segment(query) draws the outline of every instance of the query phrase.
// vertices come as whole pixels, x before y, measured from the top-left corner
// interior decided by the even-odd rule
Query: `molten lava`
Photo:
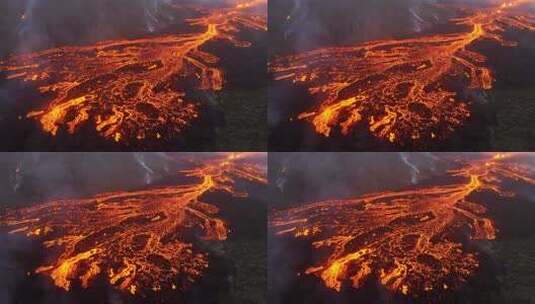
[[[332,200],[309,204],[291,209],[273,212],[270,225],[278,236],[288,236],[302,239],[310,243],[316,252],[314,264],[305,269],[303,273],[313,275],[322,280],[325,286],[337,291],[341,291],[344,283],[358,290],[372,278],[377,278],[380,284],[394,293],[417,296],[434,290],[457,289],[478,269],[480,261],[478,253],[466,246],[469,240],[494,240],[498,232],[494,221],[488,217],[488,212],[482,197],[476,198],[472,195],[479,192],[489,191],[502,196],[515,195],[503,189],[504,182],[517,182],[535,186],[535,171],[515,162],[506,155],[499,154],[493,158],[472,162],[449,172],[446,183],[401,191],[376,193],[349,200]]]
[[[222,241],[226,239],[229,229],[228,224],[218,216],[219,209],[215,205],[203,201],[202,197],[206,192],[222,191],[241,197],[248,195],[236,189],[235,182],[240,181],[266,183],[265,164],[233,154],[222,157],[216,157],[181,173],[197,182],[138,191],[105,193],[86,199],[70,199],[53,201],[27,208],[10,210],[2,217],[1,222],[11,234],[22,233],[41,242],[46,249],[46,261],[35,270],[35,274],[47,275],[58,286],[68,291],[76,285],[86,289],[98,278],[105,278],[111,285],[135,295],[151,290],[155,292],[162,290],[185,290],[201,277],[209,264],[209,254],[196,246],[194,239],[208,241]]]
[[[515,42],[505,41],[504,32],[510,30],[535,32],[535,16],[516,8],[527,1],[508,1],[501,5],[489,8],[466,7],[461,9],[463,17],[452,19],[452,25],[460,29],[456,32],[399,40],[373,41],[350,47],[328,47],[275,59],[269,66],[276,80],[287,80],[306,87],[318,104],[310,111],[299,114],[297,118],[310,122],[317,133],[327,137],[332,136],[335,131],[345,136],[351,134],[354,129],[360,126],[366,127],[369,133],[378,139],[402,145],[446,138],[470,116],[469,102],[460,94],[464,88],[486,90],[491,89],[495,78],[492,70],[485,65],[486,55],[469,48],[477,41],[486,39],[496,41],[505,46],[514,46]],[[455,88],[451,83],[460,83],[463,89]]]
[[[265,0],[240,1],[234,7],[210,9],[197,9],[201,17],[185,20],[190,26],[201,31],[192,33],[128,40],[106,41],[90,46],[73,47],[67,46],[34,53],[13,56],[0,64],[0,72],[5,72],[7,78],[35,83],[45,100],[43,105],[38,105],[38,109],[28,113],[26,117],[38,120],[44,131],[55,136],[61,128],[73,135],[85,125],[90,125],[100,136],[114,141],[171,138],[189,126],[199,116],[198,101],[191,94],[196,91],[220,91],[224,84],[224,72],[217,65],[219,57],[201,50],[208,42],[217,40],[226,41],[238,47],[249,47],[251,42],[241,41],[237,36],[242,29],[266,31],[266,17],[258,15],[251,9],[265,4]]]

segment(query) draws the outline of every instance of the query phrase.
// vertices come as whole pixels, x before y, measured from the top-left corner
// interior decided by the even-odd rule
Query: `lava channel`
[[[529,1],[511,1],[489,8],[457,7],[463,17],[450,20],[452,25],[463,30],[454,33],[440,34],[400,40],[379,40],[346,47],[328,47],[273,59],[269,68],[276,80],[286,81],[306,87],[316,102],[313,108],[298,115],[297,119],[309,122],[317,133],[329,138],[335,134],[348,136],[359,126],[364,126],[371,135],[380,140],[398,145],[417,145],[422,142],[446,139],[471,116],[469,102],[460,94],[464,90],[488,90],[492,88],[495,77],[494,72],[485,64],[488,56],[470,48],[476,41],[493,40],[504,46],[514,47],[517,42],[505,40],[504,33],[511,30],[535,32],[535,16],[517,7]],[[451,83],[459,83],[464,88],[454,87]]]
[[[110,285],[136,296],[166,290],[186,291],[202,276],[209,266],[209,253],[196,246],[194,239],[210,242],[226,241],[230,225],[218,216],[219,208],[202,200],[203,194],[221,190],[239,198],[249,195],[236,189],[236,181],[247,181],[255,183],[266,183],[266,169],[261,163],[247,159],[235,154],[217,157],[180,174],[198,181],[188,184],[176,185],[137,191],[105,193],[90,198],[57,200],[21,209],[11,209],[1,218],[0,225],[11,234],[21,234],[40,242],[46,250],[45,261],[34,270],[32,274],[48,276],[56,286],[68,291],[74,288],[89,288],[99,278],[105,278]]]
[[[89,125],[101,136],[111,141],[126,143],[148,139],[158,140],[173,138],[191,125],[199,115],[199,101],[190,94],[196,91],[220,91],[224,85],[224,71],[218,66],[219,56],[201,50],[207,43],[213,41],[226,41],[238,47],[248,47],[252,44],[237,37],[243,29],[266,31],[266,17],[256,14],[254,8],[266,4],[265,0],[238,1],[234,6],[225,8],[196,8],[201,17],[185,20],[191,28],[203,30],[198,32],[129,40],[117,40],[101,42],[90,46],[66,46],[28,54],[14,55],[0,63],[0,72],[4,72],[7,80],[16,80],[34,84],[45,100],[25,117],[37,120],[45,133],[56,135],[61,129],[73,135],[85,125]]]
[[[376,193],[346,200],[331,200],[307,204],[296,208],[274,211],[270,218],[270,227],[278,237],[298,238],[309,243],[320,258],[303,270],[304,274],[314,276],[321,280],[326,287],[336,291],[346,288],[360,289],[373,278],[377,278],[379,284],[394,293],[413,296],[419,296],[429,292],[459,289],[480,268],[479,254],[465,245],[471,240],[494,240],[499,232],[494,221],[489,217],[485,202],[474,198],[472,194],[485,191],[490,191],[500,196],[513,196],[510,192],[503,190],[502,186],[507,180],[535,186],[535,172],[527,167],[507,160],[507,155],[497,154],[494,158],[470,163],[448,173],[447,183],[400,191]]]

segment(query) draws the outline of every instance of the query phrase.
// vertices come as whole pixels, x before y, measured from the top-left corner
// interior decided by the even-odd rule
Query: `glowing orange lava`
[[[198,100],[191,96],[191,91],[220,91],[224,84],[224,72],[217,65],[220,57],[203,51],[202,47],[211,41],[222,40],[240,47],[250,47],[250,42],[240,40],[237,36],[242,29],[266,30],[265,16],[256,15],[251,8],[266,4],[265,0],[238,1],[235,7],[212,9],[197,9],[202,17],[187,20],[187,24],[202,31],[193,33],[128,40],[105,41],[91,46],[72,47],[67,46],[34,53],[13,56],[0,64],[0,71],[6,72],[7,79],[16,79],[37,84],[39,91],[46,99],[39,109],[26,114],[28,118],[37,119],[45,132],[55,135],[62,129],[72,135],[85,125],[92,127],[104,138],[116,141],[171,138],[189,126],[199,115]]]
[[[475,42],[485,39],[497,41],[505,46],[514,46],[516,42],[506,41],[503,34],[506,30],[535,31],[535,16],[515,8],[526,1],[506,1],[500,6],[478,9],[471,7],[461,8],[463,17],[451,20],[453,26],[466,29],[458,32],[398,40],[373,41],[350,47],[328,47],[275,59],[269,66],[276,80],[287,80],[307,87],[309,92],[318,103],[312,110],[299,114],[297,118],[310,122],[317,133],[327,137],[332,136],[334,131],[347,136],[359,125],[364,125],[373,136],[382,140],[402,145],[446,138],[470,116],[468,102],[461,96],[459,88],[452,87],[452,82],[461,83],[464,88],[486,90],[491,89],[495,78],[492,71],[484,65],[487,56],[469,48]]]
[[[308,241],[321,258],[315,260],[316,264],[304,269],[305,273],[319,277],[328,288],[340,291],[344,285],[359,289],[371,278],[377,278],[380,284],[395,293],[417,296],[434,290],[457,289],[479,268],[479,254],[466,246],[467,239],[478,240],[492,240],[496,238],[498,231],[493,220],[488,217],[486,205],[480,195],[477,199],[473,194],[490,191],[500,196],[514,196],[503,189],[504,181],[513,181],[535,186],[535,172],[511,159],[507,155],[499,154],[493,158],[475,161],[449,172],[445,183],[401,191],[376,193],[349,200],[333,200],[309,204],[291,209],[273,212],[269,223],[278,236],[290,236]]]
[[[243,158],[240,154],[231,154],[223,157],[216,157],[181,173],[197,181],[193,183],[138,191],[105,193],[86,199],[73,199],[52,201],[32,207],[7,211],[0,221],[12,234],[24,234],[41,242],[46,249],[46,262],[35,270],[36,274],[46,275],[58,286],[68,291],[76,285],[87,289],[98,277],[103,277],[113,286],[135,295],[144,293],[148,290],[156,292],[163,290],[185,290],[202,276],[209,264],[208,253],[196,247],[195,242],[187,241],[193,238],[206,241],[222,241],[226,239],[229,229],[228,224],[218,216],[219,208],[201,199],[206,192],[223,191],[239,197],[247,196],[247,193],[238,191],[235,186],[236,181],[248,181],[256,183],[266,183],[265,163]]]

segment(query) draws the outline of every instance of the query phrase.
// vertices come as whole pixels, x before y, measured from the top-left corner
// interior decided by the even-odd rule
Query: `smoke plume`
[[[9,0],[6,6],[7,13],[11,18],[5,20],[3,27],[7,28],[6,38],[11,38],[8,52],[25,52],[71,44],[83,44],[105,39],[110,39],[122,36],[133,36],[156,31],[164,27],[173,17],[169,8],[172,0],[96,0],[92,1],[80,0],[67,1],[55,0],[36,0],[16,1]]]

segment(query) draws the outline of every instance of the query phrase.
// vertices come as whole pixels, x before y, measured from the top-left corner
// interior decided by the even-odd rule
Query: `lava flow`
[[[265,0],[237,1],[235,6],[224,8],[194,8],[202,16],[185,21],[190,27],[203,31],[190,33],[138,39],[100,42],[95,45],[77,47],[67,46],[29,54],[15,55],[0,64],[0,71],[5,73],[7,79],[34,83],[45,100],[36,110],[27,113],[27,117],[38,120],[44,131],[52,135],[63,129],[70,134],[74,134],[87,124],[104,138],[115,141],[172,138],[189,126],[199,116],[199,100],[193,96],[196,91],[220,91],[224,84],[224,71],[217,65],[219,57],[201,50],[208,42],[217,40],[226,41],[240,47],[250,47],[250,42],[242,41],[236,36],[244,29],[266,31],[266,17],[255,14],[253,8],[265,4]]]
[[[401,145],[446,138],[470,116],[469,102],[461,93],[466,89],[491,90],[495,76],[492,70],[485,65],[488,56],[470,48],[474,43],[485,39],[497,41],[505,46],[515,46],[515,42],[504,39],[504,32],[510,30],[535,32],[535,16],[517,8],[528,1],[506,1],[500,6],[482,8],[468,7],[458,8],[463,16],[451,20],[452,26],[461,29],[457,32],[399,40],[373,41],[350,47],[328,47],[275,59],[269,66],[276,80],[289,80],[293,83],[304,85],[318,104],[309,111],[299,114],[297,118],[310,122],[317,133],[327,137],[332,136],[335,130],[345,137],[360,125],[367,128],[369,133],[378,139]]]
[[[358,290],[375,277],[382,286],[395,293],[414,296],[438,290],[457,290],[478,269],[480,262],[478,253],[467,247],[468,240],[494,240],[499,232],[494,222],[489,216],[483,196],[476,197],[472,194],[490,191],[497,195],[510,197],[515,195],[503,189],[506,182],[517,182],[535,186],[535,172],[502,154],[498,154],[490,160],[479,160],[465,165],[448,173],[449,182],[406,190],[369,194],[355,199],[318,202],[291,209],[274,212],[270,221],[271,226],[279,237],[286,236],[302,239],[311,244],[315,252],[316,264],[304,269],[304,273],[313,275],[322,280],[325,286],[337,291],[350,286]]]
[[[70,199],[53,201],[22,209],[8,210],[0,221],[10,234],[23,234],[42,243],[46,251],[46,260],[33,273],[49,276],[54,284],[68,291],[75,287],[88,288],[100,277],[119,289],[137,295],[166,290],[185,290],[201,277],[209,265],[209,254],[197,246],[200,241],[222,241],[226,239],[229,228],[228,224],[217,216],[219,209],[215,205],[203,201],[202,197],[206,192],[222,191],[241,197],[248,195],[236,189],[235,182],[240,181],[266,184],[266,173],[262,163],[233,154],[214,158],[181,173],[195,181],[191,183],[137,191],[105,193],[86,199]]]

